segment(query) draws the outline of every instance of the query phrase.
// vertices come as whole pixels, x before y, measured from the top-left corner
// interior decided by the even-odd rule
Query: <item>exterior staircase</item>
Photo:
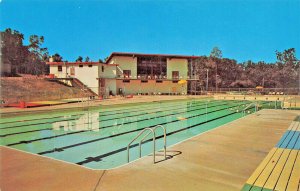
[[[91,96],[98,96],[98,94],[97,94],[88,87],[82,82],[80,80],[76,78],[72,78],[72,86],[78,86],[82,90]]]
[[[122,69],[122,67],[121,69],[118,65],[117,68],[118,69],[117,72],[117,77],[123,77],[124,73]]]

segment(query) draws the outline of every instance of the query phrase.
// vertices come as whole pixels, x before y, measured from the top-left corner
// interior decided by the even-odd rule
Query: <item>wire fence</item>
[[[300,95],[300,91],[299,88],[262,88],[260,89],[254,88],[215,88],[210,88],[205,92],[212,93],[219,93],[232,94],[249,95],[253,94],[266,95]]]

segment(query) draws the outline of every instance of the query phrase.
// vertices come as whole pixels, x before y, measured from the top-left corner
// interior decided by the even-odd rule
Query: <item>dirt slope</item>
[[[62,84],[55,82],[51,82],[46,80],[42,78],[36,78],[14,77],[1,77],[0,80],[1,96],[1,100],[3,100],[7,103],[13,103],[21,101],[36,101],[57,100],[59,99],[74,98],[87,96],[77,87],[69,87]]]

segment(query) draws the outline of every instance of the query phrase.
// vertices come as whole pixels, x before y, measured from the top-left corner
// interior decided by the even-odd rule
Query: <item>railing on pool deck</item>
[[[166,129],[165,127],[161,125],[158,125],[152,128],[146,128],[141,131],[128,145],[127,148],[127,158],[128,164],[130,161],[130,154],[129,149],[130,151],[130,145],[140,137],[144,132],[148,131],[148,133],[140,140],[139,145],[139,156],[141,159],[142,144],[144,140],[145,140],[148,135],[152,133],[153,151],[153,161],[154,165],[156,163],[155,159],[156,145],[156,136],[155,132],[157,128],[161,128],[163,129],[164,137],[164,156],[166,160]]]
[[[251,103],[245,106],[247,107],[243,108],[241,112],[242,112],[243,116],[247,115],[246,114],[246,112],[247,110],[252,108],[253,105],[256,113],[259,109],[259,103],[257,102],[253,102]],[[278,109],[278,105],[279,106],[282,108],[283,108],[281,103],[281,106],[279,105],[277,100],[275,100],[274,109]]]
[[[258,104],[255,102],[253,102],[249,104],[242,110],[243,116],[247,115],[246,114],[246,110],[252,107],[253,105],[255,108],[255,112],[259,111],[258,110]]]

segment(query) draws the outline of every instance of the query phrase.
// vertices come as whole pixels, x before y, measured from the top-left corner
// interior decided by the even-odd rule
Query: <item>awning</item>
[[[184,84],[188,82],[185,80],[181,80],[177,82],[179,83],[177,84]]]

